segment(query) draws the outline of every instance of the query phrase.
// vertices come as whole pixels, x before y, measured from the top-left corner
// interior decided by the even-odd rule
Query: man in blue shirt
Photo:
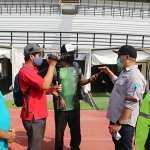
[[[2,116],[4,117],[0,117],[0,150],[7,150],[8,148],[8,143],[10,143],[14,141],[16,137],[16,135],[14,131],[15,130],[11,130],[11,120],[9,112],[4,102],[4,99],[2,94],[0,91],[0,110],[1,116]]]

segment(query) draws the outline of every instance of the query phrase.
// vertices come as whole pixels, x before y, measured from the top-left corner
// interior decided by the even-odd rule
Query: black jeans
[[[71,139],[70,144],[71,150],[80,150],[79,146],[81,142],[80,125],[80,108],[75,109],[70,111],[55,111],[55,150],[63,150],[64,140],[63,141],[64,136],[64,132],[67,124],[67,122],[70,129]]]
[[[27,150],[41,150],[41,146],[43,141],[46,125],[46,118],[41,119],[37,120],[33,120],[35,119],[33,117],[32,121],[24,120],[22,120],[24,127],[27,132],[28,140],[28,146]]]
[[[114,137],[113,136],[113,141],[115,145],[115,150],[132,150],[132,141],[135,129],[135,127],[128,125],[122,125],[121,130],[120,128],[119,132],[121,136],[121,139],[117,141],[117,139],[116,141]]]

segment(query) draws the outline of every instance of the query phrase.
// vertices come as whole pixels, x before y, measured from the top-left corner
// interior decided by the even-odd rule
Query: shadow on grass
[[[92,96],[95,97],[110,97],[110,93],[92,93]]]
[[[109,99],[110,95],[109,93],[92,93],[92,96],[97,106],[100,110],[107,110],[108,106]]]

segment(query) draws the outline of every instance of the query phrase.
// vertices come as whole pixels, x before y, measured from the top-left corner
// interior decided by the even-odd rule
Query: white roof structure
[[[0,48],[0,58],[6,58],[10,59],[11,57],[11,49],[5,48]]]
[[[76,35],[70,32],[86,32],[90,34],[80,34],[78,38],[78,44],[79,53],[83,53],[87,55],[86,60],[85,67],[88,68],[86,77],[90,76],[91,65],[90,67],[87,65],[106,64],[115,64],[116,56],[111,51],[113,45],[121,46],[126,44],[126,35],[134,34],[134,36],[128,36],[128,44],[132,45],[136,47],[141,47],[142,43],[142,39],[143,35],[147,35],[145,39],[144,48],[150,47],[150,29],[149,31],[150,23],[150,18],[133,17],[135,18],[127,17],[127,16],[123,18],[119,15],[114,17],[109,15],[105,16],[105,17],[101,15],[93,17],[93,15],[84,16],[80,13],[74,16],[68,15],[50,14],[34,14],[32,15],[28,14],[18,15],[20,14],[2,15],[0,17],[1,22],[0,24],[0,35],[3,37],[0,37],[0,45],[10,46],[10,43],[6,43],[7,38],[3,38],[6,36],[10,38],[10,32],[1,32],[2,31],[15,31],[11,34],[13,34],[12,44],[13,50],[18,51],[20,50],[17,55],[13,51],[12,53],[13,59],[12,63],[15,67],[13,73],[13,77],[18,70],[20,63],[16,62],[16,60],[22,60],[21,56],[23,52],[21,52],[26,44],[22,42],[27,39],[27,31],[33,31],[33,33],[29,33],[29,37],[28,42],[32,42],[41,43],[43,42],[43,33],[37,31],[43,31],[47,32],[46,35],[46,40],[44,44],[47,52],[59,51],[60,47],[59,42],[60,44],[60,40],[58,37],[60,32],[69,32],[64,35],[69,38],[64,38],[61,44],[68,43],[75,45],[77,44]],[[149,60],[149,54],[142,51],[138,51],[138,57],[137,61],[144,60]],[[96,38],[95,44],[97,49],[101,49],[101,50],[97,51],[93,51],[87,54],[89,50],[93,49],[92,41],[94,35],[89,33],[101,33],[95,35],[97,39]],[[118,35],[112,35],[112,46],[110,50],[102,50],[101,48],[107,48],[109,44],[110,40],[109,41],[110,32]],[[0,50],[0,55],[6,54],[10,52],[10,50],[6,50],[5,52]],[[25,31],[23,32],[15,32],[16,31]],[[109,59],[105,58],[109,55]],[[38,45],[43,46],[42,43]],[[135,36],[140,35],[142,36]]]

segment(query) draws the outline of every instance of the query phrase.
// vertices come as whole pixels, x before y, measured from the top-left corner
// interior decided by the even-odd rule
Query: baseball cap
[[[61,48],[61,53],[74,52],[76,51],[73,46],[72,44],[64,44]]]
[[[118,54],[119,55],[128,55],[133,58],[136,58],[137,56],[137,51],[133,46],[129,45],[124,45],[118,50],[120,51],[112,51]]]
[[[30,43],[26,45],[24,49],[24,56],[29,55],[35,52],[41,52],[45,50],[45,48],[41,48],[37,43]]]

